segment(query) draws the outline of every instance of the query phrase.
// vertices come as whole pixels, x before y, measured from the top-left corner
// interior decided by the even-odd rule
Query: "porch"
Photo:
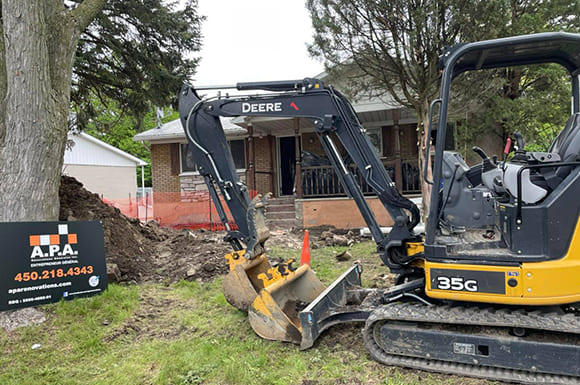
[[[354,202],[348,198],[337,173],[330,163],[310,122],[304,119],[278,119],[240,118],[236,123],[247,128],[246,145],[246,166],[245,175],[248,188],[262,193],[273,192],[274,198],[268,208],[268,222],[273,228],[306,227],[330,225],[340,228],[367,227]],[[402,193],[408,195],[420,194],[416,122],[413,114],[407,110],[382,111],[381,117],[374,116],[374,121],[365,124],[368,136],[388,175]],[[355,177],[370,207],[381,226],[392,226],[392,219],[365,179],[364,172],[353,163],[339,140],[335,140],[337,148],[350,171]]]
[[[248,188],[262,193],[272,192],[275,197],[294,196],[299,199],[342,197],[347,196],[339,178],[326,155],[310,121],[306,119],[273,118],[235,118],[235,123],[247,129],[246,142],[246,164],[245,175]],[[389,176],[403,194],[415,194],[420,192],[416,123],[413,113],[407,109],[382,111],[382,116],[373,116],[365,125],[366,133]],[[348,153],[339,140],[335,140],[337,148],[348,167],[358,181],[364,195],[373,195],[373,191],[364,179],[364,170],[360,170],[350,159]]]
[[[323,165],[321,166],[300,166],[301,189],[297,189],[296,194],[298,198],[306,198],[340,197],[347,196],[338,176],[331,165]],[[400,160],[383,160],[382,162],[389,176],[395,183],[398,189],[404,194],[416,194],[420,193],[419,170],[417,166],[417,159],[407,160],[404,161]],[[350,172],[354,175],[364,195],[372,195],[375,193],[365,180],[363,173],[356,165],[352,164],[349,167]]]

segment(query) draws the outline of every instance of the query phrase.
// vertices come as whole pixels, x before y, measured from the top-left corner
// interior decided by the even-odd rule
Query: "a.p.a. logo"
[[[69,233],[68,224],[58,224],[58,234],[29,235],[29,239],[32,250],[30,257],[32,260],[40,258],[69,257],[73,257],[78,255],[78,251],[73,248],[78,242],[76,233]]]

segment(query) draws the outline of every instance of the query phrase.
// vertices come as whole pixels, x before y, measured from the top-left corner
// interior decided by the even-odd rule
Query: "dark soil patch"
[[[108,342],[121,338],[142,339],[157,339],[170,340],[178,338],[183,333],[191,334],[196,332],[196,327],[192,326],[187,327],[175,321],[170,312],[170,310],[186,307],[185,304],[174,299],[165,298],[158,292],[152,292],[143,291],[141,297],[139,307],[133,316],[126,320],[122,326],[113,330],[104,340]],[[103,326],[108,326],[108,321],[103,319]]]
[[[117,209],[102,202],[98,195],[88,191],[74,178],[63,176],[61,180],[60,193],[60,209],[59,220],[66,221],[80,220],[85,221],[95,220],[102,223],[104,231],[106,260],[108,265],[109,277],[112,281],[129,281],[142,282],[153,281],[170,283],[184,279],[208,281],[219,275],[227,273],[228,268],[223,256],[230,251],[229,246],[221,241],[224,234],[204,231],[177,230],[162,228],[152,221],[145,225],[138,220],[126,217]]]
[[[327,346],[333,352],[346,350],[349,351],[360,352],[365,350],[363,340],[362,330],[364,327],[364,323],[350,323],[340,324],[332,327],[327,333],[323,333],[315,343],[323,346]]]

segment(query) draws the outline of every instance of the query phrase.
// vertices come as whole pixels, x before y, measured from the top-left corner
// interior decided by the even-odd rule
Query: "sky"
[[[311,42],[313,33],[308,12],[305,6],[305,0],[199,0],[199,13],[207,18],[202,25],[203,47],[199,54],[201,61],[192,85],[227,85],[241,82],[298,79],[315,76],[323,72],[323,64],[315,59],[309,57],[306,44]]]

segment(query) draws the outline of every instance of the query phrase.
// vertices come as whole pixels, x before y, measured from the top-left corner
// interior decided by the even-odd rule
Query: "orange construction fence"
[[[216,208],[208,191],[197,191],[193,192],[156,192],[150,193],[143,197],[122,199],[109,199],[103,198],[104,202],[119,209],[126,216],[139,219],[144,222],[151,220],[157,221],[161,226],[174,228],[205,229],[216,231],[226,229],[220,219]],[[232,229],[237,228],[224,199],[220,196],[221,201],[227,215],[229,224]],[[251,199],[256,195],[256,191],[250,191]]]

